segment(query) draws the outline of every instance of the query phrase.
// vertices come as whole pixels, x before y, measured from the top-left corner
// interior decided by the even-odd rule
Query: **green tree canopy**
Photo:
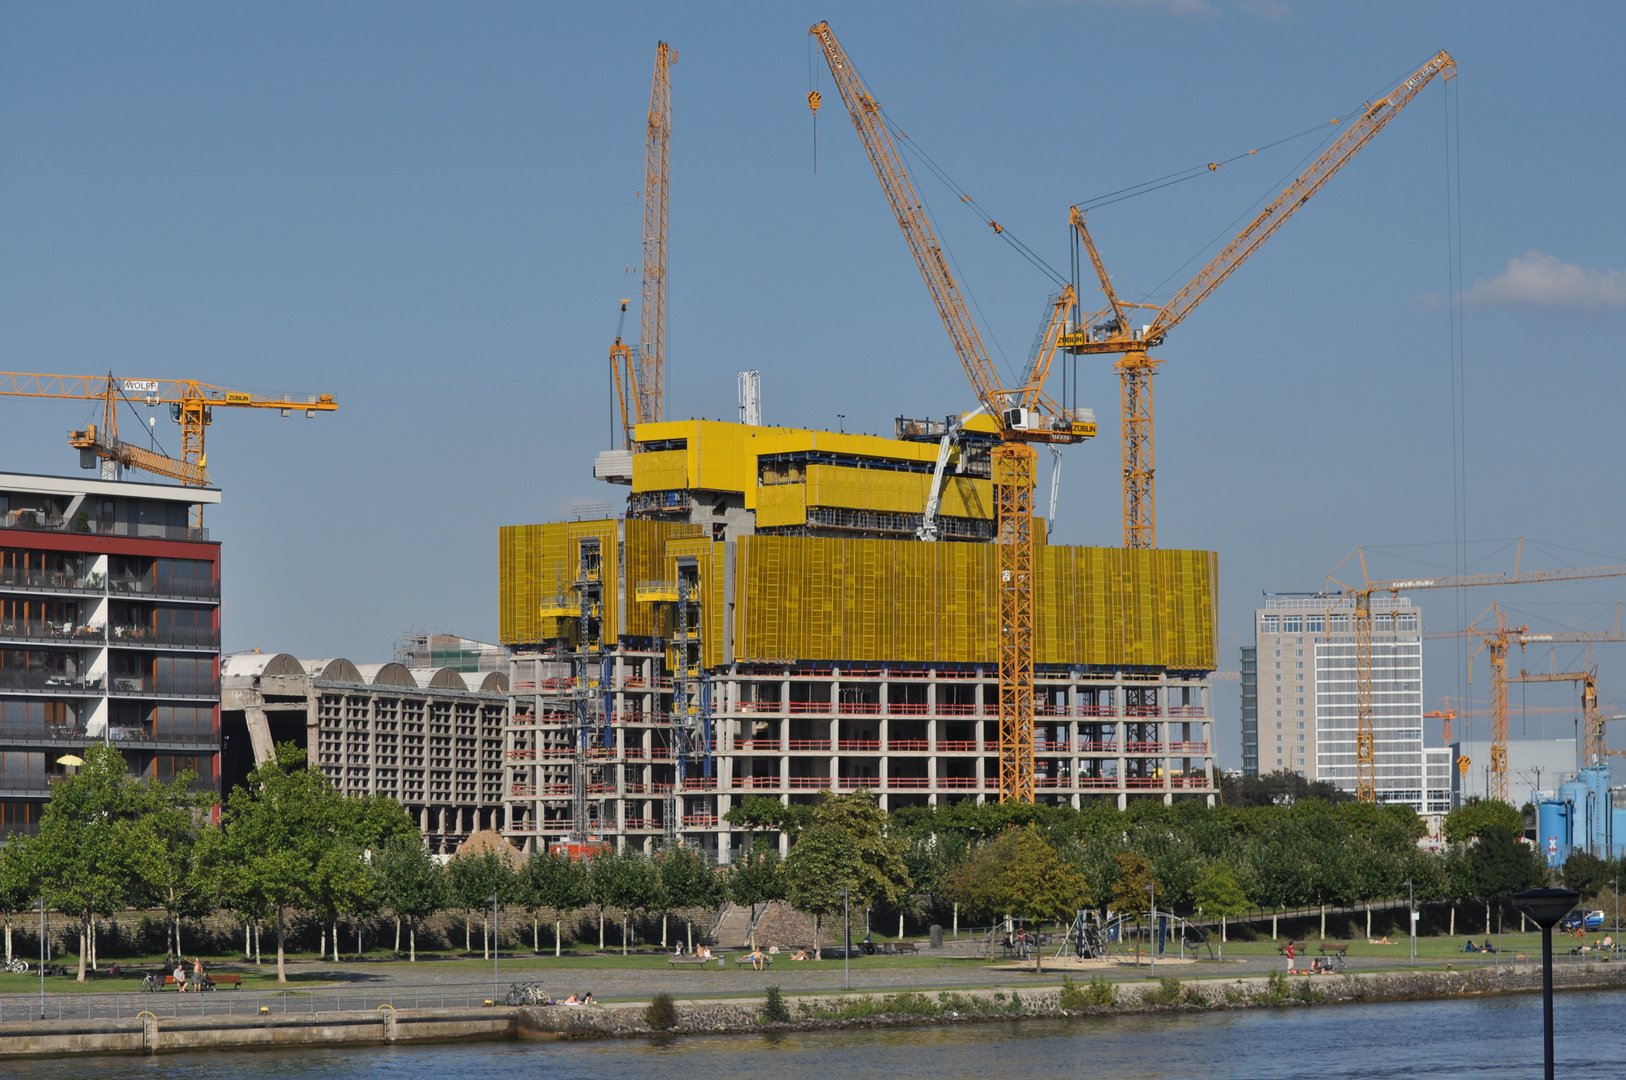
[[[567,853],[548,850],[534,852],[521,869],[521,895],[526,906],[532,910],[547,908],[554,912],[555,956],[560,955],[563,914],[588,903],[587,868],[585,864],[571,859]]]
[[[817,958],[822,959],[822,947],[818,929],[824,917],[843,911],[843,890],[849,890],[851,897],[857,902],[859,881],[868,871],[861,849],[847,831],[834,825],[818,824],[802,834],[785,859],[782,870],[788,899],[794,908],[815,916],[815,948]]]
[[[1523,815],[1514,807],[1500,800],[1488,799],[1478,799],[1464,804],[1446,815],[1442,831],[1448,843],[1464,843],[1484,835],[1488,830],[1497,829],[1517,835],[1522,834],[1524,826]]]
[[[1079,869],[1061,860],[1055,848],[1033,824],[1009,829],[994,841],[981,847],[954,871],[949,882],[949,894],[973,916],[1014,915],[1033,922],[1048,920],[1070,921],[1077,911],[1092,902],[1088,883]],[[1036,969],[1042,963],[1040,950],[1034,949]]]
[[[442,910],[447,902],[447,891],[444,872],[417,837],[396,837],[389,840],[374,854],[371,867],[380,904],[407,923],[409,934],[409,961],[416,962],[415,933],[418,924]]]
[[[814,820],[816,828],[835,828],[845,833],[853,843],[859,858],[851,891],[861,904],[895,906],[911,885],[907,867],[902,857],[903,841],[888,834],[886,816],[871,793],[862,790],[848,795],[828,795],[815,807]]]

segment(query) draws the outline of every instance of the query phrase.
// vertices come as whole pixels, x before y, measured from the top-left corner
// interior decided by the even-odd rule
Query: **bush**
[[[1169,977],[1159,979],[1159,986],[1155,989],[1147,990],[1143,995],[1143,999],[1146,1003],[1160,1005],[1173,1005],[1179,1003],[1181,996],[1181,983],[1177,978]]]
[[[1271,970],[1268,975],[1264,996],[1266,1001],[1273,1003],[1278,1003],[1286,1000],[1289,992],[1289,986],[1288,981],[1284,973],[1278,970]]]
[[[654,996],[645,1010],[644,1017],[649,1026],[656,1030],[668,1030],[676,1027],[678,1020],[674,1003],[670,994],[663,992]]]
[[[1018,992],[1012,991],[1011,998],[1008,1008],[1010,1012],[1020,1012],[1024,1007]]]
[[[1087,1005],[1098,1007],[1110,1007],[1118,1005],[1118,987],[1101,974],[1097,974],[1093,977],[1085,994]]]
[[[787,1023],[791,1021],[792,1017],[783,999],[780,988],[776,986],[768,986],[766,1000],[761,1016],[761,1022],[766,1023]]]
[[[1089,1004],[1084,993],[1070,977],[1064,975],[1058,999],[1058,1007],[1063,1010],[1073,1010],[1086,1008]]]

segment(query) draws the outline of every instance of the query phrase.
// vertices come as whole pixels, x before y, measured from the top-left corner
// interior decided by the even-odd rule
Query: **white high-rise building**
[[[1318,594],[1267,595],[1264,606],[1256,611],[1258,767],[1261,774],[1285,769],[1353,792],[1356,787],[1356,707],[1354,617],[1352,603]],[[1450,809],[1450,750],[1423,746],[1423,698],[1420,614],[1408,598],[1372,597],[1373,706],[1375,782],[1379,801],[1407,803],[1422,814],[1441,814]]]

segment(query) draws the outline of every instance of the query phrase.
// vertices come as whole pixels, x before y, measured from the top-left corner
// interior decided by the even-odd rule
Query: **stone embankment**
[[[762,997],[674,1002],[674,1025],[657,1032],[646,1020],[646,1002],[574,1007],[504,1007],[359,1011],[286,1016],[159,1018],[148,1012],[133,1020],[0,1023],[0,1057],[124,1054],[273,1047],[393,1044],[512,1038],[551,1040],[896,1026],[1078,1016],[1105,1016],[1153,1011],[1186,1012],[1435,999],[1539,991],[1542,980],[1538,965],[1524,965],[1500,970],[1393,972],[1322,976],[1181,980],[1172,978],[1136,983],[1092,983],[929,993],[788,995],[784,1000],[785,1020],[767,1022]],[[1626,989],[1626,965],[1602,964],[1554,971],[1558,989]]]

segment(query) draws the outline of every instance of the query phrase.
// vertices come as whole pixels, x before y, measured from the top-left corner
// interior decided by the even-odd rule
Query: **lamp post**
[[[1620,930],[1619,901],[1619,880],[1617,876],[1610,881],[1612,891],[1614,895],[1614,930],[1618,937]]]
[[[1406,883],[1408,888],[1408,916],[1410,936],[1410,966],[1415,966],[1416,956],[1416,931],[1417,915],[1414,903],[1414,891],[1412,879],[1407,879]]]
[[[1151,960],[1151,974],[1155,979],[1155,966],[1158,940],[1157,935],[1157,918],[1155,904],[1155,883],[1145,886],[1150,898],[1151,938],[1150,950]]]
[[[843,902],[844,924],[844,949],[843,953],[844,965],[844,990],[850,990],[850,926],[849,889],[845,887],[840,891]]]
[[[46,913],[44,893],[40,898],[40,930],[39,934],[40,954],[40,1017],[42,1021],[46,1019],[45,988],[46,929],[45,924]]]
[[[1547,888],[1527,890],[1513,895],[1510,899],[1541,928],[1543,948],[1544,1071],[1545,1080],[1553,1080],[1554,1074],[1552,971],[1552,929],[1581,898],[1579,893],[1566,889]]]
[[[499,896],[494,892],[486,900],[492,905],[493,915],[493,1006],[498,1003],[499,970],[500,934],[500,929],[498,921],[498,912]]]

